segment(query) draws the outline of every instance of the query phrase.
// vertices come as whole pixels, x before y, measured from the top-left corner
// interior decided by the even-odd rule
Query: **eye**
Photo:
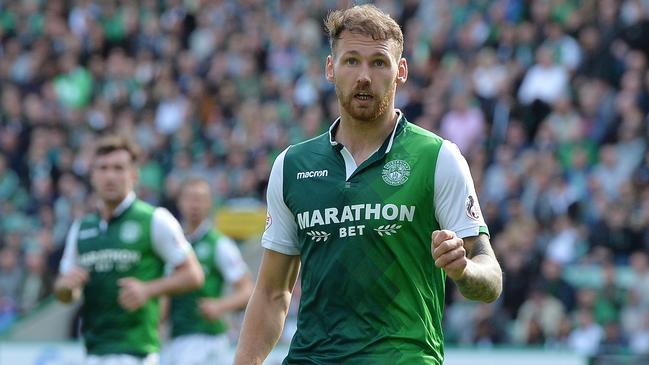
[[[346,64],[351,65],[356,65],[358,62],[358,60],[354,58],[347,58],[345,62]]]
[[[381,59],[378,59],[374,61],[374,65],[378,67],[383,67],[387,64],[386,63],[385,61]]]

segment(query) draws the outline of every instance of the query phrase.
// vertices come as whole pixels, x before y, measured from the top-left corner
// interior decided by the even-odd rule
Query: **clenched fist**
[[[217,320],[221,318],[225,312],[225,310],[218,299],[204,298],[199,300],[199,308],[200,312],[203,316],[205,318],[211,321]]]
[[[436,266],[444,270],[451,279],[456,280],[461,279],[465,272],[468,262],[466,255],[466,251],[464,247],[464,241],[456,236],[454,232],[447,230],[437,230],[432,233],[431,240],[431,252]]]
[[[134,278],[129,277],[127,278],[118,279],[118,286],[120,287],[118,299],[120,305],[125,309],[129,311],[133,311],[138,309],[144,305],[150,297],[149,293],[147,289],[146,283]]]
[[[59,279],[59,286],[68,290],[74,290],[81,289],[85,285],[89,278],[89,274],[85,269],[78,267],[73,267],[67,272],[61,275]]]

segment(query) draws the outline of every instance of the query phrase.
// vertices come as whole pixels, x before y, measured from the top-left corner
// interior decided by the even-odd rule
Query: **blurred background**
[[[493,363],[560,364],[649,364],[649,340],[649,74],[649,0],[408,0],[375,2],[402,25],[410,74],[407,84],[398,91],[396,103],[409,120],[456,143],[469,162],[495,249],[504,270],[504,293],[495,304],[480,304],[463,300],[451,284],[448,288],[445,323],[449,365],[467,362]],[[334,89],[324,78],[324,60],[330,49],[321,23],[329,9],[349,6],[349,1],[247,0],[145,0],[137,2],[110,0],[1,0],[0,13],[0,364],[76,364],[82,351],[77,339],[76,308],[59,305],[51,299],[52,282],[57,271],[65,236],[72,221],[95,206],[88,182],[89,154],[98,135],[114,130],[132,136],[144,151],[138,197],[177,212],[174,201],[181,181],[189,175],[202,175],[210,181],[215,194],[214,208],[218,226],[237,240],[250,266],[256,271],[261,253],[259,238],[265,215],[265,190],[272,160],[288,145],[322,133],[338,115]],[[295,324],[296,305],[292,306],[278,354],[286,348]],[[230,316],[232,347],[236,344],[241,313]]]

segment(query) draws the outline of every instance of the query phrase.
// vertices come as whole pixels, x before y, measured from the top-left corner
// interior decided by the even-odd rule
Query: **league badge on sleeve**
[[[480,218],[481,213],[480,212],[480,208],[475,197],[471,195],[469,195],[466,200],[465,203],[466,212],[468,217],[474,220],[479,220]]]
[[[270,214],[271,213],[267,213],[265,224],[265,230],[268,230],[272,223],[272,218]]]

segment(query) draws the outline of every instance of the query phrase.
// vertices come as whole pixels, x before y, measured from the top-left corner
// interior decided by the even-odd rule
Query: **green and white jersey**
[[[122,308],[118,302],[119,289],[118,280],[125,277],[132,277],[144,281],[149,281],[163,276],[165,264],[174,267],[186,260],[191,247],[185,238],[179,223],[166,209],[154,207],[136,198],[131,192],[115,210],[111,219],[105,222],[97,213],[89,214],[74,223],[69,233],[60,267],[60,272],[65,273],[76,265],[88,271],[90,277],[83,290],[84,298],[82,309],[82,328],[85,345],[88,353],[94,355],[117,354],[129,354],[139,356],[160,351],[158,328],[159,318],[159,302],[157,298],[150,300],[138,310],[130,312]]]
[[[431,232],[437,229],[450,229],[460,237],[476,236],[481,232],[488,233],[480,211],[468,165],[455,145],[406,121],[401,112],[392,133],[383,144],[368,160],[357,166],[349,151],[333,139],[339,120],[334,122],[328,133],[288,148],[278,156],[273,166],[269,182],[267,227],[262,239],[262,247],[289,255],[300,255],[302,295],[299,308],[297,329],[284,364],[341,364],[394,365],[443,364],[443,337],[441,324],[444,304],[445,273],[434,266],[431,254]]]
[[[225,323],[221,320],[210,321],[203,317],[199,308],[199,300],[203,298],[220,298],[223,294],[225,284],[233,284],[240,280],[248,271],[247,267],[235,242],[215,229],[209,220],[205,220],[195,231],[187,236],[203,269],[205,277],[205,282],[202,289],[171,297],[170,318],[172,326],[171,335],[174,338],[185,335],[198,334],[216,335],[225,332],[227,328]]]

